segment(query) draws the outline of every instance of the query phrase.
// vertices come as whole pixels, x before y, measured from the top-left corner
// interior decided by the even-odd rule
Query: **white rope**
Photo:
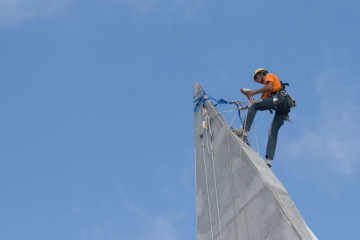
[[[206,162],[205,151],[205,145],[202,138],[201,141],[202,139],[202,144],[201,144],[203,151],[204,161],[205,175],[207,190],[208,203],[209,209],[210,224],[211,228],[212,240],[214,240],[214,236],[213,232],[211,212],[211,206],[210,201],[209,190],[207,174]]]
[[[205,120],[206,125],[205,127],[205,140],[208,153],[212,158],[213,172],[214,180],[215,194],[217,206],[218,224],[219,224],[220,240],[222,240],[222,233],[220,215],[218,195],[216,176],[214,158],[214,149],[213,134],[211,128],[211,120],[218,115],[222,114],[226,112],[231,112],[235,110],[240,110],[240,115],[243,120],[243,113],[240,107],[236,109],[232,109],[228,111],[219,112],[214,115],[210,118],[207,109],[203,108],[203,113]],[[244,169],[242,155],[242,145],[244,141],[242,140],[240,144],[240,155],[241,175],[242,187],[244,207],[244,215],[246,228],[246,232],[247,240],[249,240],[249,232],[247,211],[246,202],[246,196],[244,178]],[[232,193],[233,201],[234,217],[236,228],[236,239],[238,239],[238,235],[236,211],[235,193],[233,179],[232,164],[229,139],[229,134],[230,128],[237,114],[235,114],[227,130],[228,149],[228,153],[230,166],[231,175]],[[214,240],[213,226],[212,222],[210,201],[209,188],[207,174],[206,162],[205,151],[205,144],[202,138],[202,144],[204,159],[205,174],[206,180],[209,209],[210,222],[211,226],[212,240]],[[255,127],[255,123],[253,122],[254,131],[257,148],[259,155],[259,150],[257,136]],[[246,114],[243,131],[245,131],[248,114]],[[249,140],[249,142],[251,137],[247,136]]]
[[[212,160],[213,166],[214,182],[215,190],[217,206],[218,219],[220,235],[220,239],[222,240],[222,233],[221,224],[220,220],[221,222],[220,216],[219,205],[217,189],[217,184],[215,170],[214,158],[213,156],[214,154],[212,150]]]
[[[208,129],[210,134],[211,140],[210,139],[211,148],[211,152],[213,168],[214,182],[215,192],[217,207],[218,220],[220,236],[220,240],[222,240],[222,233],[220,217],[219,205],[218,196],[217,185],[215,169],[214,156],[214,149],[213,140],[212,138],[213,134],[211,128],[210,118],[207,111],[204,113],[206,114],[205,119],[207,123],[207,127],[206,132]]]
[[[212,134],[210,127],[210,118],[208,114],[208,112],[204,107],[203,114],[205,118],[206,126],[205,132],[206,142],[208,153],[210,156],[212,151],[213,151],[213,147]],[[210,130],[209,135],[208,133],[208,129]]]
[[[228,131],[232,125],[233,122],[236,117],[237,114],[235,114],[229,126],[229,128]]]
[[[244,114],[242,110],[240,110],[240,114],[242,119],[245,119],[244,123],[243,123],[244,125],[247,118],[247,114],[245,118],[244,118]],[[250,136],[248,135],[246,136],[248,140],[248,144],[251,148],[252,147],[251,140]],[[243,132],[244,134],[244,131]]]
[[[255,125],[255,120],[253,120],[254,135],[255,135],[256,144],[258,155],[259,153],[259,148],[258,143],[256,130]],[[243,119],[244,117],[242,110],[240,110],[240,115]],[[249,135],[248,137],[250,146],[251,146],[251,140]],[[246,117],[245,121],[246,121],[247,117],[247,113],[246,115]],[[245,125],[246,122],[244,122]]]
[[[228,150],[229,161],[230,165],[231,181],[232,194],[233,202],[234,218],[235,224],[235,228],[236,240],[238,240],[238,228],[237,221],[236,206],[235,197],[234,188],[233,177],[232,162],[230,149],[229,136],[230,126],[227,131]]]
[[[249,236],[248,223],[247,216],[246,201],[245,190],[245,186],[243,173],[243,169],[242,152],[242,145],[244,141],[241,141],[240,146],[240,159],[241,169],[241,173],[242,189],[243,193],[244,211],[245,222],[246,228],[247,240],[249,240]],[[245,119],[243,131],[245,131],[248,114],[246,114],[246,118]]]
[[[210,150],[208,144],[208,149],[209,153],[212,157],[213,172],[214,180],[215,194],[217,206],[218,221],[219,227],[220,236],[220,240],[222,240],[222,234],[221,223],[219,205],[218,196],[217,185],[215,169],[214,156],[214,152],[213,137],[212,139],[213,134],[211,128],[211,121],[208,112],[204,107],[203,110],[203,114],[205,118],[206,125],[205,134],[206,135],[208,142],[209,140],[209,136],[207,135],[210,135]],[[207,133],[209,130],[209,134]]]
[[[259,150],[257,136],[255,126],[255,122],[253,119],[253,124],[255,139],[256,141],[257,151],[260,156]]]
[[[248,102],[233,101],[229,101],[229,102],[234,103],[236,103],[238,107],[237,108],[226,111],[219,112],[210,117],[211,120],[218,115],[222,115],[224,113],[228,113],[232,112],[236,110],[240,110],[240,111],[244,109],[247,107],[244,108],[243,105],[244,104],[248,104]]]
[[[232,109],[228,111],[225,111],[219,112],[210,117],[210,121],[211,120],[217,116],[218,115],[222,115],[224,113],[228,113],[232,112],[239,109],[237,109],[236,107],[236,109]]]

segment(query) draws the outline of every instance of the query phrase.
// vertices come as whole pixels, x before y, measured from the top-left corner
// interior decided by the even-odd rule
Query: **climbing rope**
[[[205,173],[205,177],[207,188],[207,193],[209,206],[209,210],[210,222],[211,228],[212,240],[214,239],[213,225],[212,221],[210,200],[208,179],[207,172],[205,152],[205,146],[209,155],[211,155],[213,168],[213,172],[215,193],[217,209],[218,220],[219,228],[220,240],[222,240],[222,230],[221,225],[220,214],[217,185],[215,168],[214,153],[214,149],[213,134],[211,128],[211,122],[215,117],[224,113],[229,113],[237,110],[237,112],[234,116],[227,130],[228,151],[229,161],[230,165],[233,203],[234,216],[236,227],[236,239],[238,239],[238,234],[236,212],[236,207],[234,186],[232,164],[229,139],[229,134],[230,128],[237,115],[239,116],[241,124],[242,124],[245,130],[248,114],[246,114],[244,124],[242,120],[244,118],[243,114],[243,110],[248,109],[242,105],[247,103],[236,101],[226,101],[222,99],[218,100],[214,99],[203,91],[201,96],[195,99],[201,91],[199,91],[194,97],[195,108],[194,111],[196,112],[199,105],[202,104],[203,108],[203,117],[204,115],[203,127],[205,134],[205,144],[204,141],[204,136],[202,133],[200,137],[202,142],[201,145],[203,150],[204,160]],[[242,188],[244,207],[244,214],[247,240],[249,240],[249,232],[247,211],[246,202],[246,195],[244,179],[244,169],[242,156],[243,140],[240,143],[240,162],[241,176]],[[205,106],[205,101],[210,99],[216,102],[215,107],[219,104],[236,104],[237,108],[233,109],[227,111],[219,112],[210,117],[208,112]],[[256,142],[258,152],[259,154],[259,150],[255,126],[255,122],[253,125]],[[250,139],[248,135],[249,141]]]
[[[203,108],[203,115],[205,119],[204,123],[203,124],[204,129],[206,129],[205,133],[206,143],[208,144],[206,144],[209,156],[210,154],[211,156],[214,149],[212,138],[212,133],[211,128],[209,129],[209,128],[210,126],[210,118],[208,114],[208,112],[206,108]],[[209,134],[207,130],[210,129],[209,130]]]
[[[246,201],[245,188],[244,177],[243,168],[242,151],[242,145],[244,141],[241,141],[240,146],[240,159],[241,169],[241,173],[242,189],[243,193],[244,211],[245,222],[246,228],[246,232],[247,240],[249,240],[248,220],[247,215]],[[246,123],[248,114],[246,114],[244,126],[244,130],[246,127]]]
[[[211,155],[212,159],[213,171],[214,181],[215,193],[217,208],[218,220],[220,236],[220,240],[222,240],[222,234],[221,223],[219,206],[218,195],[217,185],[215,169],[214,152],[214,148],[212,136],[211,123],[210,118],[208,112],[206,108],[203,108],[203,114],[205,118],[206,125],[204,127],[206,137],[208,135],[207,133],[209,130],[210,140],[210,150],[209,154]],[[209,151],[209,146],[208,149]]]
[[[209,192],[208,180],[207,175],[206,161],[205,152],[205,145],[203,139],[203,135],[200,135],[201,141],[202,141],[201,145],[203,150],[204,162],[205,173],[205,177],[207,189],[208,204],[209,208],[210,225],[211,227],[212,240],[214,240],[213,228],[212,225],[211,208]]]
[[[228,154],[230,167],[231,183],[232,194],[233,202],[234,218],[235,224],[235,228],[236,240],[238,240],[238,228],[237,221],[236,206],[235,195],[234,186],[233,175],[232,162],[230,149],[229,136],[230,126],[227,130],[227,134],[228,150]],[[233,121],[235,118],[234,116]]]
[[[194,100],[194,104],[195,102],[196,104],[194,111],[196,112],[199,104],[202,103],[204,109],[205,107],[205,101],[209,99],[210,99],[214,100],[216,104],[214,104],[215,107],[220,104],[234,104],[238,107],[237,108],[226,111],[219,112],[214,115],[210,117],[210,121],[218,115],[222,115],[224,113],[229,113],[233,111],[237,110],[241,125],[243,124],[243,120],[242,122],[243,117],[242,110],[244,110],[248,108],[248,106],[243,106],[244,104],[248,104],[247,102],[233,101],[227,101],[223,99],[221,99],[217,100],[210,96],[211,95],[206,94],[205,91],[201,90],[196,94],[195,94],[194,98],[202,91],[202,95],[198,98]],[[253,123],[257,149],[257,151],[259,155],[259,150],[256,132],[255,127],[255,120]],[[251,140],[249,135],[248,137],[250,145],[251,147]],[[205,94],[208,96],[206,99]],[[231,126],[233,121],[232,121],[230,125]]]
[[[256,143],[257,148],[257,152],[260,156],[259,150],[257,136],[255,126],[255,121],[253,121],[253,126],[254,132]]]

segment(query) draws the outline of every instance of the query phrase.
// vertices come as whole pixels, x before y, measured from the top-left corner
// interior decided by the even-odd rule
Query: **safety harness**
[[[283,106],[283,105],[287,103],[289,107],[289,111],[284,113],[283,117],[284,115],[285,120],[291,122],[291,121],[289,118],[289,113],[291,108],[297,106],[295,99],[293,98],[288,94],[286,92],[285,86],[289,86],[289,83],[284,83],[281,81],[280,80],[281,86],[282,88],[273,92],[270,93],[270,97],[273,98],[273,102],[276,110]],[[271,109],[270,112],[271,115],[273,113]]]

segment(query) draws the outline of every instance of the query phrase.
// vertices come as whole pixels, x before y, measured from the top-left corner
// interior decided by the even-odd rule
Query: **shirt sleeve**
[[[275,76],[272,74],[268,73],[265,77],[265,86],[267,82],[273,82],[275,85]]]
[[[273,82],[271,83],[275,84],[275,75],[270,73],[268,73],[265,77],[264,85],[266,85],[267,82]],[[268,98],[270,96],[270,92],[272,91],[268,91],[268,92],[262,94],[261,98]]]

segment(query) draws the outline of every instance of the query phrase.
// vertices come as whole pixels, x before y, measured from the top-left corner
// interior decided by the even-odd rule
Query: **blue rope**
[[[213,106],[216,106],[220,104],[235,104],[237,106],[238,110],[240,107],[237,103],[231,102],[229,102],[223,99],[216,100],[216,99],[212,97],[208,94],[207,93],[208,98],[205,98],[205,91],[203,91],[202,96],[193,101],[195,102],[193,103],[197,102],[196,103],[195,107],[194,112],[196,112],[199,104],[202,103],[202,104],[204,108],[205,100],[211,99],[217,103]],[[238,115],[240,119],[241,124],[242,126],[243,122],[239,109],[238,111]]]
[[[216,106],[220,104],[228,104],[228,102],[223,99],[217,100],[209,95],[208,93],[207,96],[209,97],[205,98],[205,96],[204,98],[205,92],[204,90],[201,96],[202,97],[200,97],[195,100],[194,99],[194,103],[196,102],[195,108],[194,111],[195,112],[197,111],[197,107],[201,102],[204,107],[205,100],[211,99],[215,102],[217,103],[213,106]]]
[[[229,104],[229,102],[223,99],[219,99],[221,100],[218,100],[216,105],[214,106],[216,106],[220,104]]]
[[[194,104],[196,101],[196,105],[194,111],[195,113],[197,110],[198,105],[202,102],[204,107],[205,98],[204,100],[205,91],[203,91],[202,95],[200,96],[202,97],[200,97],[195,100],[194,99]]]
[[[240,121],[242,127],[243,121],[241,115],[240,110],[238,110],[238,114]],[[238,109],[239,109],[239,108],[238,104],[236,104]]]

